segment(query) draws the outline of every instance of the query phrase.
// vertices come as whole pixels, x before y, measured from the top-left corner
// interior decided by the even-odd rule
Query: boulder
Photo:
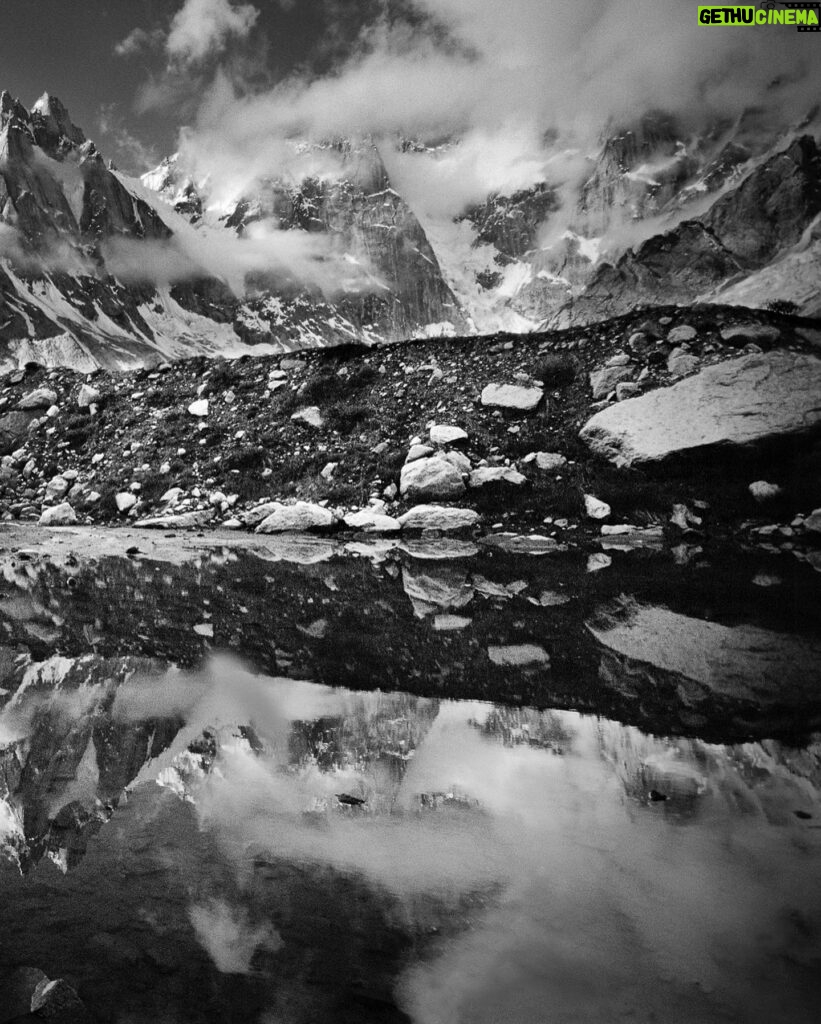
[[[550,658],[547,652],[541,646],[530,644],[520,644],[518,645],[492,646],[488,648],[488,655],[491,662],[501,667],[532,667],[537,666],[550,667]]]
[[[641,386],[637,383],[630,381],[624,381],[616,384],[616,397],[617,401],[622,401],[637,396],[641,391]]]
[[[209,412],[209,404],[208,399],[200,399],[191,403],[188,407],[188,413],[193,416],[199,418],[207,417]]]
[[[135,525],[146,528],[165,529],[190,529],[201,528],[212,521],[214,514],[212,510],[196,510],[188,512],[146,518],[138,521]]]
[[[115,495],[115,501],[117,508],[120,513],[125,513],[131,510],[137,503],[137,498],[132,492],[120,492]]]
[[[444,507],[436,505],[419,505],[412,508],[399,518],[398,522],[404,530],[436,530],[444,532],[452,532],[474,527],[480,520],[479,514],[471,509]]]
[[[594,519],[598,520],[607,518],[611,513],[611,509],[609,505],[592,495],[584,494],[584,500],[585,510],[588,517]]]
[[[31,392],[20,400],[17,407],[20,410],[47,409],[56,404],[58,397],[56,392],[48,388],[40,388]]]
[[[387,533],[400,531],[401,527],[399,521],[392,517],[368,510],[362,510],[358,512],[349,514],[344,517],[344,523],[349,528],[371,533]]]
[[[481,404],[485,406],[522,411],[531,411],[537,407],[544,397],[544,389],[519,385],[510,385],[488,384],[481,393]]]
[[[780,330],[776,326],[754,323],[735,325],[723,328],[720,333],[723,341],[729,345],[740,346],[751,343],[766,347],[778,342],[781,336]]]
[[[535,456],[536,467],[545,472],[556,472],[564,469],[567,465],[567,459],[559,453],[537,452]],[[523,461],[528,462],[530,458],[528,455]]]
[[[468,440],[468,435],[464,430],[454,425],[446,425],[442,424],[431,426],[429,433],[429,437],[432,444],[439,445],[454,444]]]
[[[67,494],[71,487],[71,482],[61,475],[57,475],[52,478],[46,486],[45,499],[49,501],[59,500]]]
[[[750,484],[748,489],[753,498],[760,503],[768,501],[777,497],[782,493],[782,489],[779,485],[760,480]]]
[[[697,335],[696,329],[690,325],[683,324],[673,328],[667,333],[667,339],[670,343],[675,345],[694,340]]]
[[[405,462],[410,463],[433,454],[434,450],[431,446],[422,444],[413,444],[409,450]]]
[[[101,398],[101,393],[95,388],[87,384],[82,384],[79,390],[77,400],[77,404],[79,408],[86,408],[99,402]]]
[[[85,1006],[71,986],[62,979],[39,983],[33,994],[31,1004],[32,1015],[37,1019],[45,1021],[53,1021],[57,1024],[91,1024],[92,1019]]]
[[[747,356],[711,366],[668,388],[659,389],[609,407],[595,414],[583,428],[580,435],[594,453],[622,466],[660,461],[672,455],[793,436],[810,430],[821,423],[821,358],[784,351],[775,351]]]
[[[420,459],[405,465],[402,469],[400,477],[400,493],[411,499],[444,499],[462,496],[465,491],[462,471],[441,456]]]
[[[672,351],[669,356],[667,362],[667,369],[670,374],[674,376],[686,376],[694,372],[699,368],[700,362],[698,358],[683,348],[677,348]]]
[[[0,456],[11,453],[27,440],[29,427],[34,418],[33,412],[13,411],[0,417]]]
[[[73,525],[77,523],[77,516],[71,505],[67,501],[63,503],[44,509],[39,521],[39,525],[49,527]]]
[[[453,450],[439,453],[439,457],[450,463],[452,465],[464,475],[470,474],[472,468],[470,460],[464,453]]]
[[[615,366],[606,366],[590,374],[590,383],[594,400],[600,400],[607,397],[613,391],[620,382],[629,381],[634,377],[634,369],[628,365],[617,365]]]
[[[527,483],[527,478],[521,473],[510,467],[481,467],[472,471],[469,478],[469,484],[471,488],[479,488],[494,484],[500,484],[519,487]]]
[[[302,422],[314,428],[319,429],[324,426],[324,421],[318,406],[310,406],[299,410],[294,413],[290,417],[292,421]]]
[[[256,533],[305,532],[315,530],[326,530],[331,528],[337,523],[337,517],[326,508],[315,504],[300,501],[292,505],[282,506],[274,511],[261,522],[256,528]]]

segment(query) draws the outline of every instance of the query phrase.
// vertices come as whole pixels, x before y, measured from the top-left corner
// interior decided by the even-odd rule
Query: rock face
[[[400,478],[400,492],[410,499],[445,499],[458,497],[465,493],[465,486],[462,472],[449,461],[442,457],[432,457],[417,460],[404,466]]]
[[[760,165],[738,187],[723,196],[699,219],[686,220],[667,233],[653,236],[632,251],[625,252],[614,264],[603,263],[596,269],[582,293],[549,321],[554,327],[585,323],[626,313],[638,304],[686,303],[712,291],[732,277],[749,275],[771,262],[779,254],[796,244],[821,210],[821,155],[813,138],[806,135]]]
[[[173,160],[139,181],[111,169],[56,97],[44,96],[30,111],[5,93],[0,96],[0,217],[21,256],[0,270],[0,363],[20,365],[31,359],[88,370],[98,365],[120,368],[202,353],[245,354],[265,346],[271,352],[351,340],[395,340],[413,335],[466,333],[469,326],[443,275],[420,222],[392,186],[378,151],[373,143],[339,143],[322,149],[322,165],[337,164],[336,174],[294,182],[264,181],[224,219],[212,218],[207,227],[243,236],[253,224],[322,235],[342,286],[336,298],[327,300],[317,284],[252,270],[234,293],[190,255],[198,246],[197,233],[210,214],[190,180],[178,190]],[[189,278],[172,286],[157,285],[149,271],[159,243],[192,267]],[[152,188],[175,207],[176,214],[169,213]],[[144,242],[156,247],[139,252]]]
[[[612,406],[594,415],[583,428],[580,435],[594,453],[624,466],[660,461],[672,455],[731,445],[743,445],[808,432],[821,423],[821,360],[811,356],[779,351],[765,354],[755,354],[715,365],[671,387],[657,390]]]

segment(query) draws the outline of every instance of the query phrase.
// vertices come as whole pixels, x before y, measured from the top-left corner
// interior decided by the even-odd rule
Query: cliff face
[[[9,367],[31,360],[83,369],[132,366],[199,354],[269,353],[354,340],[394,340],[422,333],[463,333],[468,328],[418,220],[391,187],[375,147],[347,148],[342,155],[343,175],[331,181],[307,179],[296,187],[264,181],[257,194],[241,201],[217,229],[242,236],[257,222],[282,230],[323,236],[320,259],[334,262],[324,275],[334,287],[312,285],[280,266],[269,274],[259,258],[232,282],[201,256],[203,219],[203,201],[192,181],[179,181],[175,161],[167,161],[141,183],[114,171],[74,124],[61,101],[46,95],[29,111],[5,92],[0,99],[0,226],[5,225],[0,246],[0,360]]]
[[[620,315],[642,304],[685,303],[709,294],[732,279],[746,277],[796,246],[821,212],[821,155],[815,140],[806,135],[760,165],[740,185],[717,200],[702,217],[685,221],[667,233],[656,235],[624,255],[614,264],[603,263],[593,274],[584,291],[550,319],[554,326],[586,323],[601,318]]]

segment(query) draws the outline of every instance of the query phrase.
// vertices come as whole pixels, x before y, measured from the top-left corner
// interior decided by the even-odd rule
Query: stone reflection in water
[[[594,716],[382,693],[357,693],[253,674],[229,659],[217,658],[199,673],[131,665],[101,704],[69,703],[65,714],[76,732],[91,715],[130,736],[165,727],[165,749],[146,744],[123,801],[61,883],[42,876],[70,904],[59,911],[81,939],[93,940],[96,960],[49,934],[49,903],[35,901],[30,920],[12,916],[25,905],[25,890],[4,875],[3,931],[52,975],[70,969],[87,1001],[100,990],[99,973],[122,986],[135,1010],[171,1009],[173,1019],[311,1020],[323,1012],[333,1020],[498,1021],[814,1021],[819,993],[821,894],[819,819],[820,742],[796,752],[774,742],[727,746],[658,737]],[[86,763],[85,747],[72,779],[53,776],[51,809],[66,797],[90,814],[110,793]],[[35,684],[3,711],[0,727],[31,754],[44,704]],[[114,925],[89,892],[119,871],[121,916]],[[5,814],[30,819],[26,789],[6,792]],[[193,1016],[184,1002],[193,982],[209,994]],[[40,701],[39,712],[27,717],[27,701]]]

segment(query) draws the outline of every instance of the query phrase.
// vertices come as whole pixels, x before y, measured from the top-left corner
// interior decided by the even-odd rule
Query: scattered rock
[[[434,505],[416,505],[399,518],[398,522],[404,530],[434,530],[444,532],[452,532],[472,528],[480,522],[480,515],[472,509],[457,508]]]
[[[389,516],[367,510],[363,510],[345,515],[344,524],[349,528],[371,533],[385,533],[398,532],[401,528],[399,521]]]
[[[78,392],[77,404],[79,408],[87,408],[92,405],[98,404],[102,397],[100,392],[95,388],[87,384],[82,384]]]
[[[606,519],[611,513],[611,509],[609,505],[592,495],[586,494],[584,496],[585,511],[588,517],[597,520]]]
[[[67,502],[66,502],[44,509],[39,520],[39,525],[48,527],[74,525],[78,520],[75,512],[71,505]]]
[[[127,512],[137,504],[137,498],[132,492],[120,492],[115,495],[115,502],[118,510],[121,514]]]
[[[770,325],[751,323],[723,327],[720,333],[723,341],[730,345],[739,346],[751,343],[766,347],[780,341],[781,333],[777,327]]]
[[[616,385],[616,397],[617,401],[623,401],[632,398],[641,393],[641,385],[630,381],[621,382]]]
[[[47,388],[38,388],[22,398],[18,403],[17,408],[20,410],[43,409],[47,409],[57,403],[58,397],[56,392]]]
[[[616,387],[619,383],[631,380],[635,374],[632,367],[628,365],[618,365],[616,366],[606,366],[590,374],[590,383],[594,400],[600,400],[606,398]]]
[[[462,429],[453,425],[435,425],[430,428],[429,437],[432,444],[437,445],[444,445],[460,443],[468,439],[467,433]]]
[[[479,488],[489,485],[497,485],[501,484],[519,487],[527,483],[527,477],[510,467],[481,467],[470,472],[469,483],[470,488]]]
[[[521,644],[518,645],[492,646],[488,648],[488,655],[491,662],[501,667],[529,667],[533,666],[550,667],[550,657],[543,647],[531,644]]]
[[[214,515],[213,510],[199,510],[168,515],[146,518],[138,521],[135,525],[146,528],[165,529],[196,529],[204,527],[213,521]]]
[[[425,458],[433,453],[434,450],[431,446],[422,444],[415,444],[410,447],[405,462],[406,464],[419,460],[417,459]]]
[[[324,426],[324,421],[318,406],[309,406],[301,409],[292,414],[290,418],[294,421],[302,422],[314,428],[319,429]]]
[[[676,345],[694,340],[697,336],[697,332],[695,328],[690,325],[683,324],[673,328],[667,333],[667,341],[674,345]]]
[[[544,392],[541,388],[527,387],[519,385],[506,385],[490,384],[485,387],[481,394],[481,402],[482,406],[525,411],[531,411],[537,407],[544,397]]]
[[[782,489],[779,485],[760,480],[750,484],[748,489],[753,498],[760,503],[764,503],[777,497],[782,493]]]
[[[523,459],[524,464],[535,460],[537,468],[545,472],[557,472],[563,469],[567,466],[567,459],[559,453],[538,452],[531,453]]]
[[[420,459],[405,465],[402,469],[400,477],[400,493],[412,500],[421,498],[438,499],[456,498],[465,493],[465,487],[462,471],[441,456]]]
[[[55,1022],[55,1024],[91,1024],[92,1019],[85,1006],[71,986],[62,979],[39,983],[32,997],[31,1006],[32,1015],[36,1015],[35,1019]]]
[[[676,348],[669,354],[667,362],[667,369],[670,375],[684,377],[694,372],[700,367],[700,362],[698,358],[684,348]]]
[[[683,532],[697,531],[702,524],[703,520],[697,516],[684,504],[678,503],[673,506],[673,510],[670,519],[671,524],[676,526]]]
[[[299,501],[292,505],[282,506],[271,513],[256,528],[256,533],[305,532],[316,530],[326,530],[332,528],[337,522],[336,516],[326,508],[315,504]]]
[[[45,500],[49,502],[63,498],[71,488],[71,482],[61,475],[57,475],[50,480],[46,487]]]

